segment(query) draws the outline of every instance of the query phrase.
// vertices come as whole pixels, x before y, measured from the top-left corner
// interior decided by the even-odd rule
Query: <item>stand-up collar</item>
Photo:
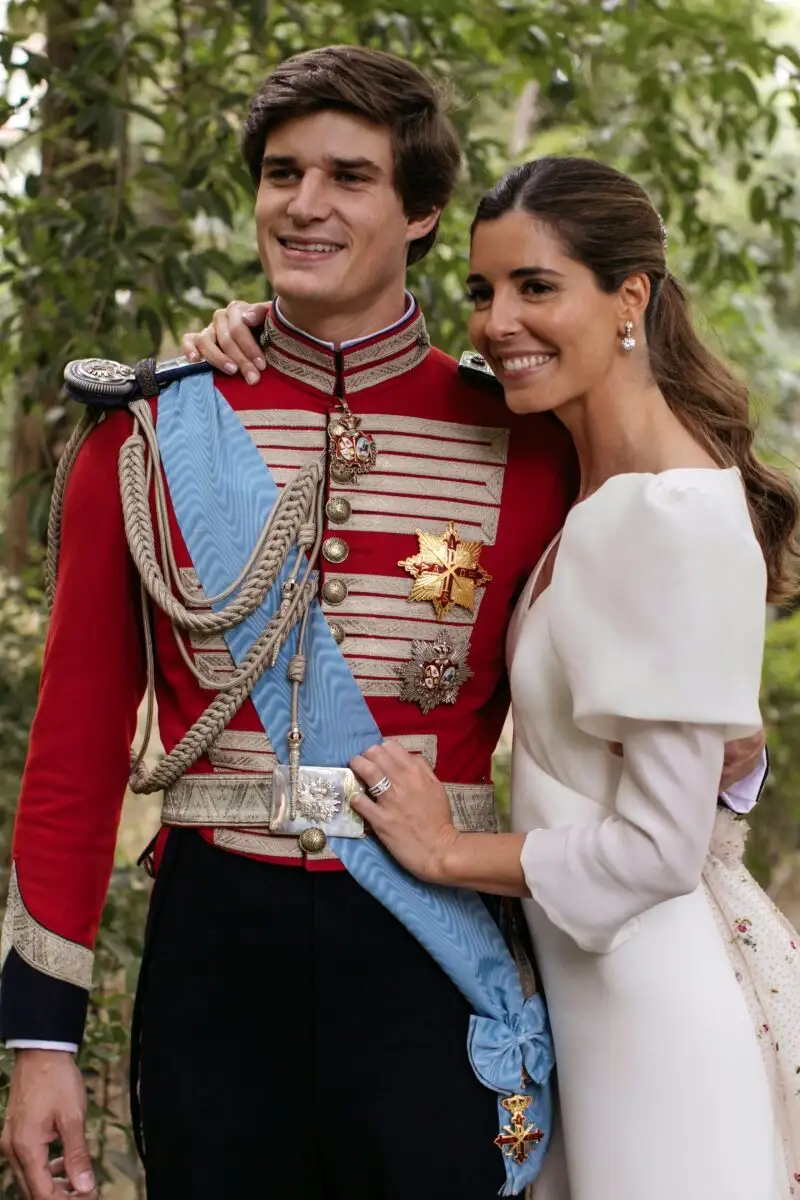
[[[270,309],[261,340],[267,363],[283,373],[317,389],[327,395],[346,397],[382,382],[402,375],[416,366],[426,357],[430,349],[430,341],[423,316],[415,299],[408,293],[409,306],[403,317],[392,326],[368,336],[343,343],[341,348],[317,339],[294,326],[282,315],[279,300]]]

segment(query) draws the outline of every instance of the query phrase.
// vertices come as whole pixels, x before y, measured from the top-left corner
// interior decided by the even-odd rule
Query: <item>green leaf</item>
[[[757,224],[763,221],[766,217],[768,210],[766,196],[764,189],[761,185],[757,185],[751,191],[749,197],[749,209],[752,220]]]
[[[760,106],[760,96],[751,75],[743,69],[737,67],[727,73],[729,79],[742,93],[746,99],[756,106]]]
[[[149,338],[149,352],[157,356],[161,346],[163,329],[161,317],[155,309],[147,305],[143,305],[136,310],[136,323],[138,328],[147,330]]]

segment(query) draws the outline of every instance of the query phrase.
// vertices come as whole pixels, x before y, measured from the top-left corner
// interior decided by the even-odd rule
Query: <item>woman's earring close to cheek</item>
[[[626,321],[624,325],[624,335],[621,340],[621,349],[627,353],[631,352],[635,349],[636,343],[635,337],[633,336],[634,326],[631,321]]]

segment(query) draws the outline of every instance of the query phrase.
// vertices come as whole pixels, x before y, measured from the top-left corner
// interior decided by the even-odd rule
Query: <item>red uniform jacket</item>
[[[257,386],[219,376],[216,384],[249,430],[280,487],[304,463],[325,452],[327,419],[343,393],[377,447],[377,465],[355,483],[328,481],[329,513],[324,536],[342,539],[320,562],[323,610],[382,733],[424,754],[445,782],[489,782],[492,756],[509,707],[503,641],[516,597],[535,563],[561,525],[577,481],[571,441],[552,415],[514,417],[497,393],[461,378],[453,360],[429,346],[421,316],[414,310],[396,327],[338,352],[301,334],[273,315],[266,352],[269,366]],[[125,538],[117,473],[118,451],[134,426],[125,410],[111,412],[91,435],[75,463],[66,491],[58,582],[14,836],[12,885],[4,943],[5,962],[0,993],[0,1033],[4,1037],[80,1041],[95,938],[108,885],[145,672],[138,580]],[[491,579],[474,588],[470,603],[437,615],[431,602],[410,599],[413,579],[400,563],[420,551],[418,530],[441,538],[452,521],[459,541],[481,543],[479,563]],[[207,706],[213,694],[199,686],[180,657],[168,619],[156,610],[154,628],[160,735],[168,751]],[[412,641],[430,643],[447,630],[468,641],[467,677],[454,700],[423,711],[411,651]],[[192,773],[257,773],[268,770],[275,757],[250,701]],[[342,869],[338,860],[305,858],[291,839],[291,859],[264,831],[204,830],[204,836],[231,850],[310,869]],[[206,668],[223,680],[233,664],[223,639],[205,637],[191,646]],[[192,582],[191,562],[171,513],[176,560]]]

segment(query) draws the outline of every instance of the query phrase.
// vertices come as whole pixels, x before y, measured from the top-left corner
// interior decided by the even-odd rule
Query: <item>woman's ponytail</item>
[[[786,474],[763,465],[753,452],[754,434],[750,422],[748,389],[702,342],[694,330],[686,296],[675,278],[668,274],[654,291],[646,321],[651,367],[655,380],[673,411],[696,439],[722,467],[738,467],[745,487],[755,532],[764,553],[768,574],[768,600],[779,604],[798,592],[796,567],[800,551],[796,536],[800,505],[796,491]]]

